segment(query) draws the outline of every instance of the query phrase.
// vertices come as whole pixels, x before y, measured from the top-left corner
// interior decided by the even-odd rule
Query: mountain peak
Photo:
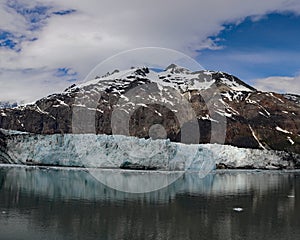
[[[173,63],[174,64],[171,64],[164,70],[172,73],[179,73],[177,74],[184,73],[190,73],[192,72],[188,69],[180,66]]]
[[[137,75],[140,75],[145,76],[150,72],[149,68],[144,66],[145,67],[140,67],[136,69],[134,73]]]
[[[96,84],[101,90],[105,91],[107,90],[122,94],[128,87],[131,87],[134,81],[139,82],[142,78],[148,82],[156,83],[164,87],[169,87],[177,89],[183,93],[190,90],[204,90],[209,88],[214,84],[222,90],[228,90],[250,92],[256,91],[256,90],[239,79],[229,74],[221,72],[207,71],[202,70],[194,72],[191,71],[186,68],[174,64],[170,64],[163,72],[157,72],[147,67],[137,67],[120,71],[115,71],[102,77],[94,79],[79,85],[78,87],[88,87]]]

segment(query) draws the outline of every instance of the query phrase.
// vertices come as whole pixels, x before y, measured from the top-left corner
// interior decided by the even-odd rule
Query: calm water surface
[[[132,194],[117,191],[104,186],[84,170],[48,169],[9,167],[1,166],[0,171],[0,240],[13,239],[50,239],[126,239],[130,240],[153,239],[252,239],[276,240],[287,239],[300,239],[300,172],[225,171],[212,173],[203,179],[199,178],[197,174],[186,174],[168,187],[155,192],[142,194]],[[150,172],[146,177],[152,177]],[[241,211],[235,211],[238,207]]]

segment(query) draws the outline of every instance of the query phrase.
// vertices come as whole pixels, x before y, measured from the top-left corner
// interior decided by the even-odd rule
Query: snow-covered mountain
[[[293,153],[300,153],[300,113],[299,96],[265,92],[259,91],[245,83],[236,77],[223,72],[209,71],[201,71],[193,72],[187,69],[172,64],[161,72],[155,72],[146,67],[136,68],[123,71],[117,70],[79,85],[73,85],[61,93],[48,96],[39,100],[35,104],[25,105],[10,109],[0,109],[0,128],[35,133],[47,134],[62,133],[81,133],[114,134],[122,133],[122,130],[113,128],[122,128],[124,118],[128,120],[126,135],[135,136],[141,138],[149,138],[152,124],[161,124],[165,130],[165,134],[171,141],[180,142],[182,138],[182,128],[189,129],[190,124],[194,119],[198,123],[199,137],[195,140],[201,143],[223,143],[237,147],[278,150]],[[90,122],[84,116],[93,116],[91,129],[77,124],[74,128],[74,118],[81,112],[80,117],[83,125]],[[224,130],[225,125],[224,142],[221,135],[216,129]],[[191,136],[197,136],[192,131]]]

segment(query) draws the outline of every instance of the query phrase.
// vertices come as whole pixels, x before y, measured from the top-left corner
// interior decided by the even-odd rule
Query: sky
[[[84,1],[64,0],[0,0],[0,101],[8,100],[22,102],[30,102],[55,92],[60,92],[73,83],[81,82],[98,63],[119,52],[142,47],[162,47],[176,50],[193,58],[206,69],[224,71],[236,76],[260,90],[300,94],[300,47],[298,43],[300,38],[300,0],[272,0],[268,1],[254,0],[250,1],[230,0],[196,0],[176,1],[172,0],[158,1],[129,0],[125,1],[88,0]]]

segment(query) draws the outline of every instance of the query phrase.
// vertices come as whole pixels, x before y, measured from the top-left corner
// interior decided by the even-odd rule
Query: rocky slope
[[[157,129],[153,132],[162,132],[157,137],[167,137],[176,142],[181,142],[184,129],[186,134],[196,138],[196,142],[203,143],[223,143],[239,147],[259,149],[270,149],[296,153],[300,153],[300,113],[299,96],[265,92],[258,91],[234,76],[222,72],[206,71],[193,72],[175,65],[171,65],[164,71],[159,73],[152,71],[145,67],[132,69],[125,71],[116,71],[112,73],[77,86],[73,85],[60,94],[54,94],[37,101],[33,104],[20,106],[13,108],[0,109],[0,128],[43,134],[66,133],[75,133],[120,134],[149,138],[152,126],[160,124],[165,130]],[[195,119],[199,127],[199,137],[194,132],[188,133],[190,124],[195,124]],[[222,132],[218,135],[226,126],[223,142]],[[113,129],[117,128],[128,127],[128,129]],[[194,111],[189,111],[188,106]],[[195,143],[194,139],[190,142]]]

